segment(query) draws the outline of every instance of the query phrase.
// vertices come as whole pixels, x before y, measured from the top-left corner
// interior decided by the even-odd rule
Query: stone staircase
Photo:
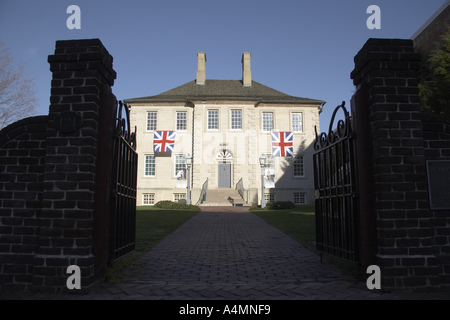
[[[242,198],[237,190],[230,188],[221,188],[219,189],[208,190],[206,200],[200,205],[203,206],[249,206]]]

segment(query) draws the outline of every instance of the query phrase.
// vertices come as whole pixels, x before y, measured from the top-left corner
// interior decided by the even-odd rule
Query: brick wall
[[[430,124],[422,121],[423,117],[420,111],[418,92],[418,71],[421,59],[420,54],[415,53],[412,40],[390,39],[369,39],[360,51],[355,57],[355,68],[351,75],[355,85],[367,91],[355,93],[366,97],[364,102],[355,108],[367,108],[369,133],[364,137],[357,134],[357,139],[362,139],[371,146],[376,224],[377,252],[374,262],[381,267],[382,288],[386,290],[395,289],[420,289],[449,284],[448,279],[442,276],[448,256],[443,255],[437,256],[437,232],[448,233],[449,225],[443,226],[440,230],[433,226],[434,222],[442,224],[443,220],[436,221],[436,213],[429,210],[427,176],[425,164],[428,155],[437,153],[429,148],[440,146],[429,139],[438,135],[423,130],[429,130]],[[441,244],[447,249],[448,237],[441,240],[447,244]],[[439,139],[445,139],[446,133],[439,133]]]
[[[435,159],[446,160],[450,160],[450,118],[434,114],[423,114],[421,118],[423,126],[424,155],[427,160]]]
[[[450,118],[444,117],[439,115],[425,114],[422,117],[423,128],[424,152],[426,160],[450,160]],[[438,268],[439,282],[443,284],[450,284],[450,210],[431,211],[430,224],[433,241],[432,246]]]
[[[101,276],[108,261],[109,238],[108,237],[112,162],[113,154],[113,139],[117,101],[111,90],[116,74],[112,67],[112,57],[98,39],[84,40],[57,41],[55,51],[48,59],[52,73],[50,105],[48,116],[26,119],[5,128],[0,135],[0,202],[0,291],[30,290],[55,293],[67,291],[66,282],[69,276],[66,272],[69,265],[78,265],[81,271],[81,292],[89,291]]]
[[[24,119],[13,124],[0,131],[0,164],[0,285],[3,284],[3,290],[10,291],[25,290],[30,282],[33,268],[33,258],[39,247],[39,241],[40,223],[39,219],[42,206],[43,179],[47,124],[47,116],[42,116]]]

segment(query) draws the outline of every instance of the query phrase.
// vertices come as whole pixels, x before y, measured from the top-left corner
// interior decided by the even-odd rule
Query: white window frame
[[[293,174],[294,178],[301,178],[305,177],[304,162],[304,156],[302,155],[298,155],[293,157]],[[300,168],[301,174],[297,174],[296,171],[296,166],[297,166],[300,165]]]
[[[147,177],[155,177],[156,175],[156,158],[154,154],[146,154],[144,158],[144,176]],[[151,173],[151,170],[147,171],[147,165],[153,165],[153,174],[147,174],[147,172]],[[148,163],[147,161],[148,157],[152,157],[153,158],[153,162],[152,163]]]
[[[188,115],[186,111],[177,111],[176,114],[176,130],[179,131],[187,131]],[[184,114],[184,118],[181,118],[181,119],[177,116]],[[179,128],[182,127],[184,123],[184,128]],[[181,126],[180,125],[181,123]]]
[[[173,201],[175,202],[179,202],[177,201],[184,199],[185,201],[186,197],[186,193],[174,193],[173,196]]]
[[[155,203],[155,194],[153,193],[143,193],[142,196],[142,204],[145,205],[154,205]]]
[[[273,193],[265,193],[265,199],[266,203],[271,203],[275,202],[275,194]]]
[[[207,112],[207,129],[210,130],[219,130],[220,126],[219,125],[220,116],[219,118],[219,110],[217,109],[208,109]],[[212,118],[210,114],[210,113],[214,112],[217,116],[216,118]],[[211,126],[209,121],[217,123],[216,124],[216,126]],[[217,119],[216,120],[216,121],[213,120]]]
[[[271,154],[265,154],[266,158],[266,165],[264,169],[264,175],[265,187],[269,189],[269,188],[273,188],[275,187],[276,173],[276,162],[275,164],[276,158]]]
[[[174,168],[174,176],[178,178],[178,174],[180,170],[183,172],[181,177],[180,180],[186,180],[187,176],[187,170],[186,159],[186,155],[182,154],[177,154],[175,155]]]
[[[305,193],[295,192],[294,195],[294,204],[299,205],[306,204],[306,195]]]
[[[155,131],[157,130],[157,126],[158,120],[157,122],[158,116],[158,112],[156,111],[148,111],[147,114],[146,123],[146,127],[147,131]],[[149,118],[150,114],[155,114],[155,118],[153,119],[151,119]],[[154,127],[153,124],[153,120],[154,122]]]
[[[230,109],[230,129],[233,130],[242,130],[242,121],[243,123],[242,116],[242,109]],[[233,127],[233,120],[238,120],[238,122],[239,126],[234,128]],[[238,112],[239,116],[238,118],[233,117],[233,113],[235,112]]]
[[[274,127],[274,113],[270,111],[266,111],[268,112],[262,112],[261,119],[262,117],[261,129],[262,127],[262,132],[272,132]],[[265,122],[264,115],[266,114],[270,114],[271,116],[271,126],[270,130],[266,130],[264,126]]]
[[[291,128],[292,132],[294,132],[298,133],[303,132],[303,112],[291,112],[290,116],[291,118]],[[298,115],[299,114],[300,116],[300,130],[296,130],[295,126],[296,125],[294,124],[299,122],[297,121],[294,122],[294,115]]]

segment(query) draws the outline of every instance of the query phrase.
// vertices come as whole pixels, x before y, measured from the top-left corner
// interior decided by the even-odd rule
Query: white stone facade
[[[178,201],[186,196],[187,171],[184,157],[188,154],[192,156],[191,181],[191,204],[197,204],[204,183],[208,178],[208,189],[235,189],[241,178],[249,204],[261,204],[261,167],[258,159],[263,153],[273,160],[265,170],[266,201],[291,201],[297,204],[314,204],[314,181],[312,164],[313,144],[315,137],[314,126],[319,133],[319,113],[323,101],[292,97],[251,81],[245,90],[266,90],[253,93],[255,95],[273,90],[279,97],[252,97],[252,91],[245,92],[245,98],[238,89],[236,96],[230,95],[231,89],[225,95],[207,91],[214,86],[226,87],[232,84],[236,87],[236,82],[216,80],[207,80],[201,84],[192,83],[180,87],[161,95],[127,100],[131,107],[130,113],[132,127],[137,126],[137,148],[139,160],[137,205],[150,205],[162,200]],[[293,131],[294,157],[271,157],[272,151],[271,132]],[[173,152],[162,155],[153,151],[154,130],[176,131],[176,138]],[[197,88],[203,90],[202,94],[196,93]]]

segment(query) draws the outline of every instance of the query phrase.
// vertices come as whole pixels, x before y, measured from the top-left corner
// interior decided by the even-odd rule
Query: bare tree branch
[[[36,113],[36,106],[38,102],[38,99],[36,95],[34,79],[29,74],[25,74],[23,64],[13,65],[12,60],[13,60],[8,51],[9,49],[0,41],[0,130],[6,126],[23,118],[31,116]]]

